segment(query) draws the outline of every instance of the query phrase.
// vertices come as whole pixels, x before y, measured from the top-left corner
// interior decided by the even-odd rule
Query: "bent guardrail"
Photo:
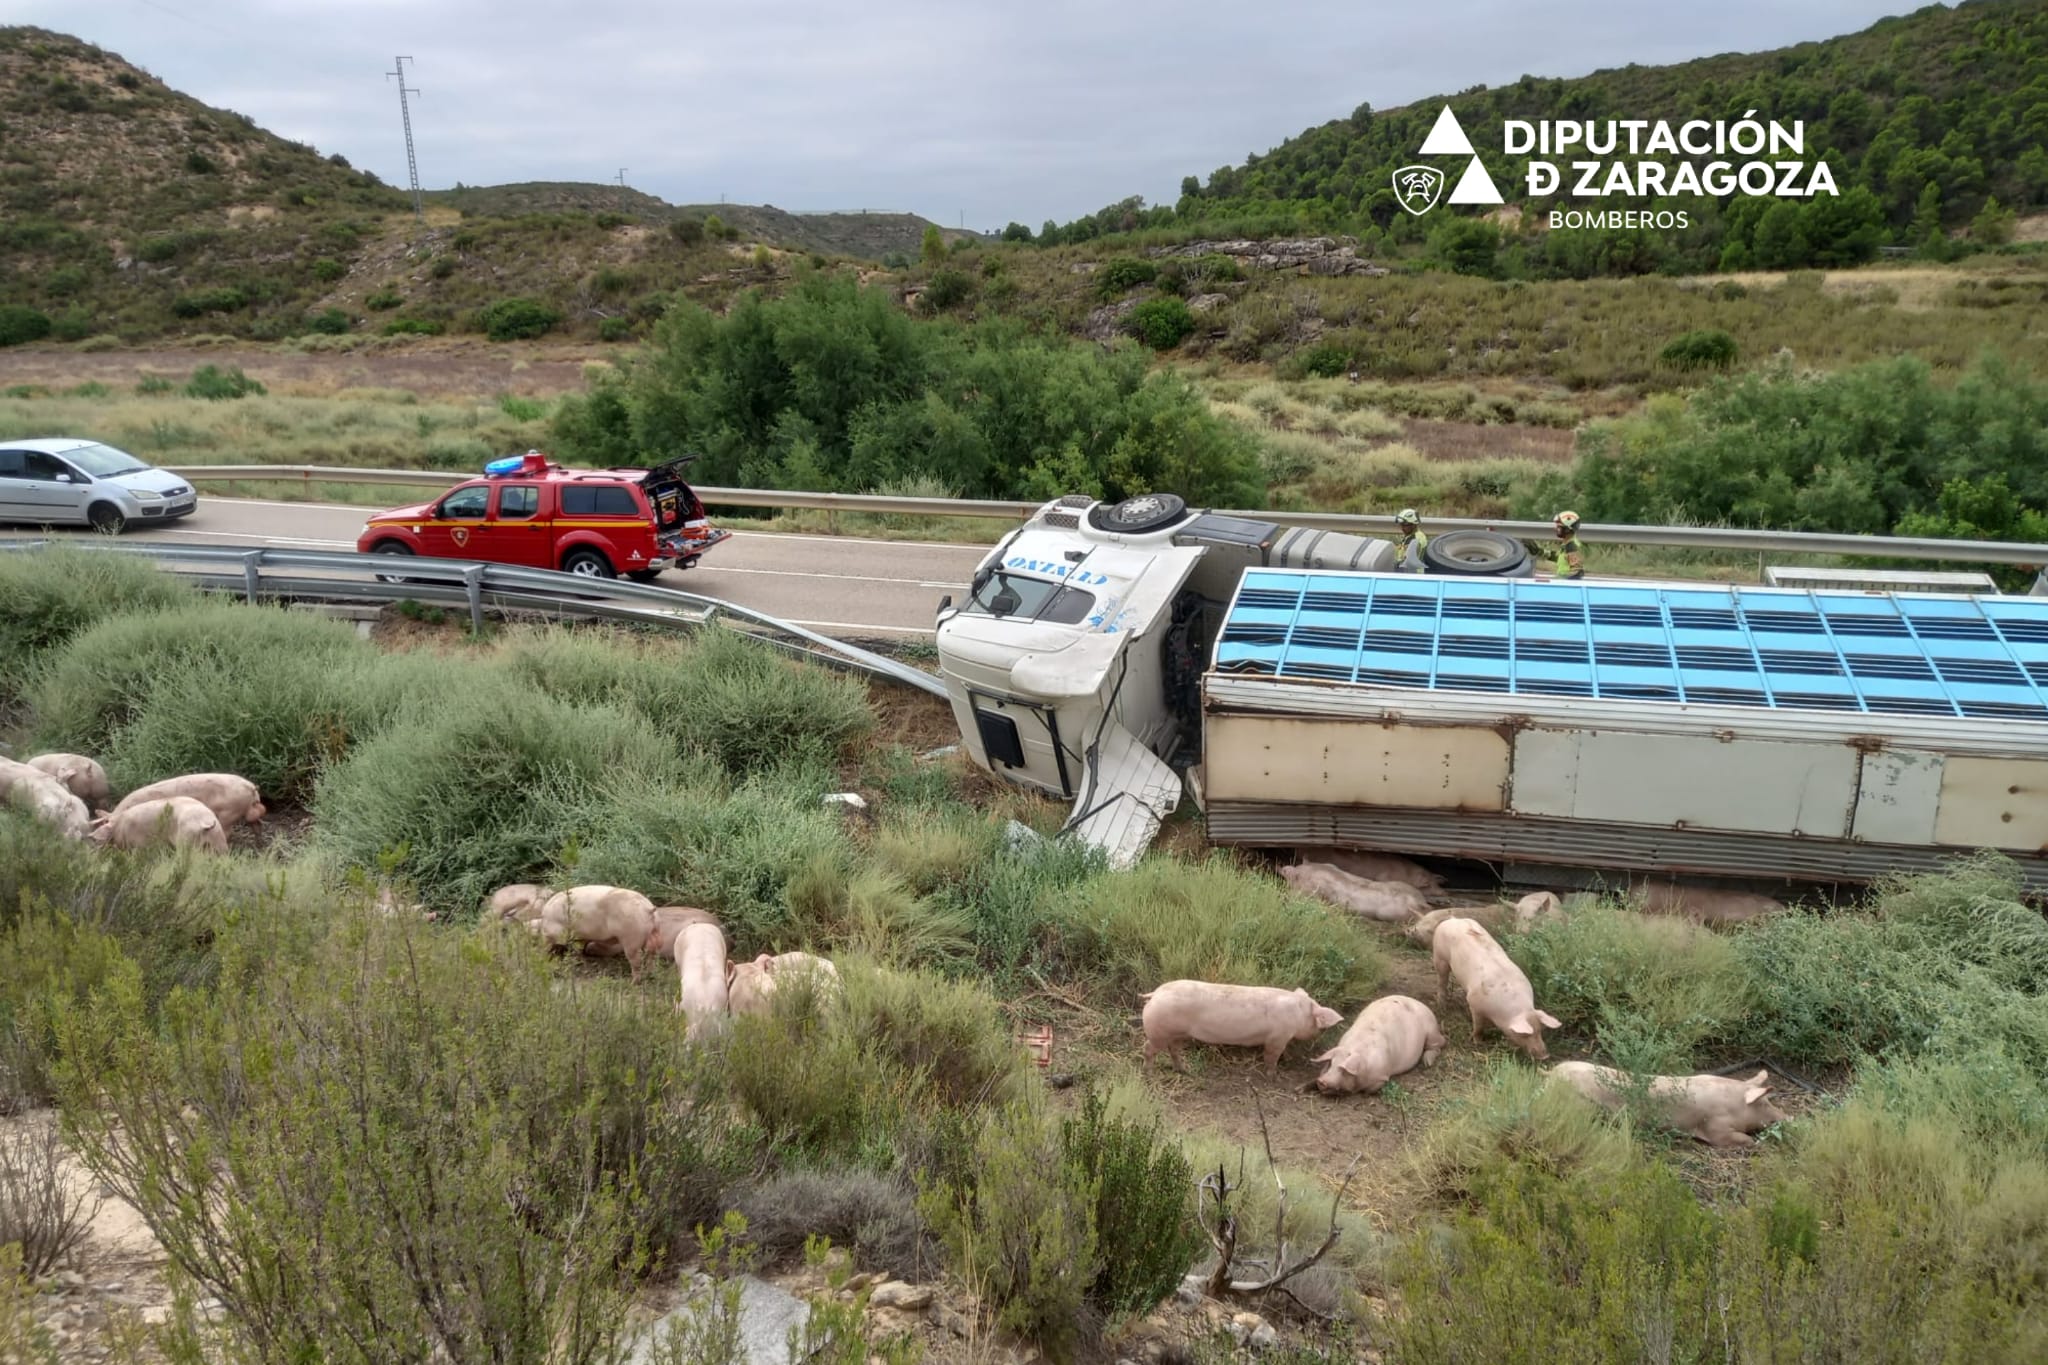
[[[0,551],[29,551],[56,543],[96,553],[117,554],[152,560],[215,590],[240,591],[251,602],[264,598],[324,598],[392,603],[408,600],[465,606],[474,629],[481,630],[487,606],[579,619],[602,619],[678,630],[739,621],[803,643],[768,638],[764,642],[830,665],[848,667],[944,697],[944,683],[922,670],[741,605],[681,590],[614,580],[598,580],[554,571],[454,559],[259,548],[189,546],[150,542],[118,543],[102,536],[53,542],[41,539],[0,540]],[[279,570],[300,570],[305,576],[287,576]]]
[[[2048,544],[1762,530],[1705,526],[1647,526],[1587,523],[1580,525],[1581,537],[1595,543],[1703,550],[2030,565],[2048,564]],[[697,494],[710,507],[819,510],[884,515],[1025,520],[1043,504],[1038,502],[933,498],[696,486]],[[256,482],[342,483],[445,488],[467,480],[473,475],[417,470],[372,470],[299,465],[175,466],[170,471],[192,482]],[[1221,514],[1267,521],[1285,527],[1299,527],[1387,537],[1396,530],[1392,515],[1217,509]],[[1428,530],[1485,529],[1525,539],[1550,539],[1550,522],[1431,517]]]

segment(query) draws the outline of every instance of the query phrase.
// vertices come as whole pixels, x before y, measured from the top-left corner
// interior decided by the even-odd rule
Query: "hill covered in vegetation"
[[[1680,232],[1566,230],[1509,235],[1529,274],[1577,275],[1841,265],[1870,258],[1883,243],[1923,247],[1936,232],[1998,236],[2004,211],[2048,204],[2048,4],[2041,0],[1977,0],[1951,8],[1933,5],[1849,35],[1756,54],[1725,54],[1663,67],[1627,66],[1569,80],[1526,75],[1509,86],[1476,88],[1383,111],[1366,104],[1242,163],[1184,179],[1177,204],[1148,208],[1135,197],[1038,235],[1057,244],[1148,227],[1250,224],[1269,230],[1347,230],[1396,252],[1438,234],[1446,251],[1477,233],[1468,210],[1440,207],[1424,219],[1403,212],[1391,186],[1393,170],[1413,161],[1447,103],[1510,203],[1523,205],[1531,227],[1553,207],[1655,207],[1659,201],[1573,200],[1568,176],[1556,195],[1527,195],[1527,156],[1501,155],[1505,121],[1663,119],[1676,129],[1684,120],[1804,122],[1805,161],[1826,160],[1841,194],[1786,201],[1737,195],[1660,202],[1688,209],[1692,226]]]

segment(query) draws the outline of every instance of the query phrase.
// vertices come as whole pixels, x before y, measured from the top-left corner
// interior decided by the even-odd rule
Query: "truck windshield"
[[[1059,624],[1078,624],[1087,618],[1094,605],[1094,597],[1085,591],[1045,580],[996,570],[989,573],[973,587],[965,610],[998,617],[1013,617]]]

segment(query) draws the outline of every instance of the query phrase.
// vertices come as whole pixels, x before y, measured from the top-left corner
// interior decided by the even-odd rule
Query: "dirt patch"
[[[228,827],[230,851],[257,853],[275,852],[282,855],[304,846],[310,839],[314,816],[311,811],[295,806],[274,805],[267,808],[264,820],[258,825],[238,824]]]
[[[35,384],[61,389],[92,381],[123,389],[152,374],[180,380],[202,365],[238,366],[277,395],[326,397],[350,388],[406,390],[426,399],[469,400],[504,394],[539,398],[584,390],[584,365],[607,360],[614,347],[553,343],[492,343],[479,338],[408,338],[403,345],[384,343],[342,353],[303,353],[288,348],[240,344],[216,347],[154,347],[87,354],[70,348],[16,347],[0,350],[0,386]]]
[[[960,734],[949,704],[945,699],[899,684],[876,681],[868,685],[870,703],[876,717],[874,740],[883,745],[899,745],[919,755],[960,742]]]

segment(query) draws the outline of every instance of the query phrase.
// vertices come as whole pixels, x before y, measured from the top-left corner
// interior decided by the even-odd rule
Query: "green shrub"
[[[314,279],[321,283],[330,283],[340,280],[346,273],[346,267],[339,261],[330,257],[319,257],[312,262],[311,273]]]
[[[0,348],[44,339],[51,333],[52,320],[45,314],[22,304],[0,305]]]
[[[440,336],[444,330],[443,324],[435,321],[407,318],[399,318],[387,322],[380,330],[383,336],[413,335]]]
[[[476,326],[495,342],[537,338],[551,331],[562,320],[559,311],[535,298],[511,297],[498,300],[484,307],[477,315]]]
[[[1727,938],[1677,917],[1639,914],[1603,903],[1534,924],[1528,932],[1505,937],[1504,946],[1528,976],[1542,1007],[1573,1029],[1595,1034],[1615,1063],[1633,1071],[1665,1074],[1691,1071],[1695,1052],[1702,1044],[1726,1037],[1749,1012],[1746,984],[1736,946]]]
[[[875,832],[869,847],[877,866],[901,880],[915,894],[926,895],[946,887],[967,885],[999,854],[1002,828],[975,810],[950,805],[940,810],[914,810],[906,815],[890,814]]]
[[[532,399],[506,394],[499,397],[498,404],[500,411],[517,422],[532,422],[540,420],[547,415],[547,405],[545,400]]]
[[[1157,267],[1149,260],[1131,257],[1117,257],[1106,262],[1096,273],[1098,293],[1104,298],[1115,298],[1140,285],[1152,282],[1158,274]]]
[[[937,1271],[937,1254],[916,1207],[916,1192],[904,1179],[859,1169],[837,1168],[823,1170],[786,1172],[739,1192],[735,1201],[746,1222],[747,1240],[771,1257],[800,1251],[813,1239],[821,1236],[849,1249],[857,1265],[914,1282],[930,1279]]]
[[[388,311],[402,305],[405,297],[388,285],[374,292],[365,298],[363,305],[373,311]]]
[[[120,556],[59,547],[0,555],[0,702],[23,694],[42,659],[100,620],[129,610],[164,611],[191,601],[188,588],[140,561]]]
[[[1738,349],[1734,338],[1721,329],[1698,329],[1681,334],[1666,344],[1659,354],[1660,364],[1683,370],[1706,369],[1727,369],[1737,360]]]
[[[960,305],[973,295],[975,285],[972,277],[962,271],[951,269],[939,269],[932,274],[920,299],[922,305],[931,311],[944,311]]]
[[[888,1160],[891,1135],[900,1124],[908,1079],[879,1053],[878,1040],[832,1024],[826,1011],[803,1008],[790,998],[798,993],[778,989],[769,1014],[732,1016],[730,1042],[724,1054],[724,1071],[734,1094],[774,1147],[806,1161],[848,1161],[879,1167]]]
[[[70,343],[82,341],[90,335],[96,316],[80,305],[74,303],[53,319],[50,336],[55,341]]]
[[[84,354],[99,354],[121,349],[122,343],[120,336],[109,333],[98,333],[86,337],[78,343],[78,350]]]
[[[672,220],[669,225],[669,232],[675,241],[684,246],[694,246],[700,244],[706,237],[706,224],[704,220],[688,217],[679,217]]]
[[[1061,1122],[1061,1155],[1097,1190],[1092,1224],[1100,1268],[1086,1295],[1105,1314],[1148,1312],[1177,1287],[1204,1244],[1192,1221],[1193,1174],[1179,1147],[1161,1138],[1157,1128],[1108,1114],[1100,1096],[1092,1090],[1085,1095],[1079,1113]]]
[[[993,996],[970,982],[952,982],[926,972],[886,970],[856,957],[839,959],[847,1032],[873,1041],[875,1048],[915,1080],[918,1087],[948,1106],[1000,1105],[1023,1093],[1026,1059]]]
[[[1047,1117],[1021,1102],[997,1113],[984,1125],[975,1146],[972,1184],[936,1186],[919,1202],[927,1220],[946,1244],[952,1269],[966,1283],[984,1285],[986,1298],[996,1307],[998,1325],[1035,1341],[1056,1363],[1070,1360],[1084,1331],[1084,1307],[1100,1268],[1092,1218],[1100,1193],[1098,1185],[1063,1155],[1058,1133]]]
[[[241,310],[249,301],[248,296],[240,289],[224,286],[177,296],[171,304],[172,312],[180,318],[194,318],[210,314],[227,313]]]
[[[1455,1101],[1442,1119],[1433,1125],[1408,1159],[1410,1175],[1429,1196],[1451,1203],[1482,1195],[1488,1181],[1520,1160],[1553,1173],[1583,1175],[1594,1183],[1618,1179],[1641,1161],[1631,1135],[1568,1086],[1549,1083],[1547,1075],[1505,1058],[1497,1058]]]
[[[264,395],[267,391],[261,383],[248,377],[238,366],[222,367],[209,364],[195,371],[183,388],[185,397],[217,401],[235,400],[251,395]]]
[[[1350,348],[1338,342],[1321,342],[1289,356],[1284,366],[1284,377],[1293,378],[1313,377],[1334,378],[1343,376],[1351,369],[1354,359]]]
[[[136,383],[135,392],[140,396],[160,396],[174,391],[177,387],[171,380],[162,376],[154,375],[145,375]]]
[[[1154,351],[1166,351],[1178,346],[1195,328],[1194,318],[1186,303],[1177,297],[1167,296],[1145,301],[1132,310],[1126,320],[1127,330]]]
[[[339,335],[347,333],[352,325],[352,321],[345,311],[337,307],[330,307],[316,314],[309,314],[306,325],[309,332],[325,335]]]
[[[404,847],[398,866],[430,903],[449,909],[472,907],[502,884],[539,879],[569,846],[588,847],[609,824],[612,794],[642,786],[656,790],[671,766],[649,752],[645,725],[618,708],[568,705],[486,674],[456,693],[443,693],[410,709],[320,775],[315,798],[316,842],[350,865],[376,867],[381,854]]]
[[[347,1342],[407,1340],[452,1360],[612,1360],[626,1321],[626,1279],[641,1249],[667,1254],[718,1207],[725,1161],[718,1106],[700,1099],[701,1073],[658,997],[581,990],[556,975],[521,933],[454,936],[365,912],[348,916],[305,951],[271,961],[242,988],[189,996],[155,1022],[132,984],[119,980],[89,1008],[63,1012],[64,1108],[88,1167],[144,1213],[174,1266],[223,1303],[225,1328],[251,1358],[328,1359]]]
[[[57,1098],[52,1069],[57,1059],[55,1015],[58,1001],[81,1001],[108,981],[123,958],[119,944],[111,935],[62,915],[34,909],[39,900],[26,897],[7,929],[0,933],[0,1112],[11,1113],[23,1108],[48,1105]]]
[[[1178,979],[1305,989],[1320,1003],[1340,1010],[1364,1000],[1386,973],[1384,951],[1355,920],[1295,894],[1278,879],[1253,874],[1217,853],[1199,864],[1156,855],[1130,871],[1097,875],[1068,894],[1061,914],[1077,940],[1074,957],[1107,983],[1132,993],[1148,992],[1164,981]]]
[[[608,317],[600,320],[598,328],[599,339],[608,342],[621,342],[631,338],[633,327],[631,320],[623,317]]]
[[[788,906],[799,932],[810,939],[827,939],[847,945],[895,966],[963,966],[972,954],[973,914],[957,905],[918,896],[888,872],[871,866],[852,867],[835,852],[808,860],[788,884]]]

